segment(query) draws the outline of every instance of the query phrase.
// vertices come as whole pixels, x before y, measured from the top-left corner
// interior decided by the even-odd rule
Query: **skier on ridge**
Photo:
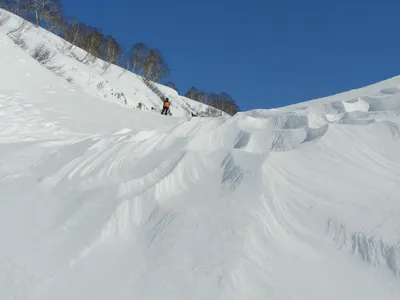
[[[167,115],[168,111],[169,111],[170,105],[169,98],[166,98],[163,104],[163,108],[161,114],[163,114]]]

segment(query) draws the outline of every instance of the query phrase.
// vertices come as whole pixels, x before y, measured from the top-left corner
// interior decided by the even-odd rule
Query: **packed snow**
[[[119,69],[114,66],[109,74],[101,75],[94,65],[82,64],[67,54],[57,53],[56,62],[63,65],[74,79],[72,83],[42,66],[5,34],[20,20],[14,16],[0,31],[0,299],[49,300],[213,299],[274,300],[400,299],[400,81],[397,77],[363,88],[324,98],[275,109],[241,112],[232,117],[190,118],[183,107],[185,103],[200,110],[207,108],[171,92],[173,107],[177,113],[170,116],[134,108],[139,101],[150,107],[161,102],[135,75],[128,72],[118,78]],[[43,41],[51,48],[63,44],[62,40],[44,30],[32,27],[24,36],[29,47]],[[124,92],[131,107],[97,91],[96,82],[106,77],[111,89]],[[89,75],[95,78],[92,85],[86,83]]]

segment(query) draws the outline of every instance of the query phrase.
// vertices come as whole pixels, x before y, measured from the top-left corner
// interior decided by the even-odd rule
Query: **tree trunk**
[[[82,60],[79,61],[82,62],[88,57],[90,53],[88,51],[86,55]]]
[[[35,12],[36,18],[36,27],[40,26],[39,25],[39,17],[37,9]]]

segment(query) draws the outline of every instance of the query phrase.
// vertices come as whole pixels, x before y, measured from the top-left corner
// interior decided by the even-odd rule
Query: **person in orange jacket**
[[[163,114],[167,115],[168,112],[170,107],[170,103],[168,98],[166,98],[163,104],[163,108],[161,114]]]

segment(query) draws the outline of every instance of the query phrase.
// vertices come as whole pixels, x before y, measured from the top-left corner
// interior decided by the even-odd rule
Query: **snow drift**
[[[84,84],[71,84],[39,64],[9,39],[3,29],[0,39],[0,299],[99,299],[271,299],[275,300],[304,299],[399,299],[400,242],[400,78],[395,78],[364,88],[325,98],[276,109],[244,112],[231,117],[205,118],[169,117],[130,109],[103,99]],[[32,29],[27,34],[33,44],[48,39],[50,46],[57,38],[42,30]],[[133,103],[148,92],[147,87],[137,85],[137,95],[128,96]],[[87,66],[75,65],[77,75],[87,72]]]

